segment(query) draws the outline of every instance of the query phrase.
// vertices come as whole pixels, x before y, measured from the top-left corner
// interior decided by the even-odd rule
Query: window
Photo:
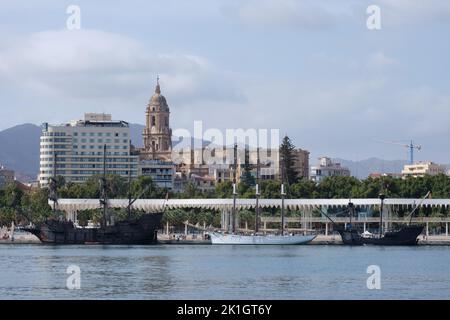
[[[151,125],[154,126],[156,125],[156,121],[155,116],[152,116],[151,119]]]

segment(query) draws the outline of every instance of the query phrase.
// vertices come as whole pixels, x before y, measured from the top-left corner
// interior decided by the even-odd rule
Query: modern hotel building
[[[104,146],[106,145],[106,174],[116,174],[127,178],[131,174],[131,178],[136,178],[138,169],[138,155],[133,155],[131,151],[130,129],[128,123],[124,121],[113,121],[110,114],[102,114],[88,113],[83,120],[78,120],[62,125],[54,125],[44,124],[40,140],[40,165],[39,182],[42,188],[47,186],[50,178],[54,175],[64,177],[66,182],[83,182],[93,175],[103,173]],[[56,173],[54,166],[56,161]]]

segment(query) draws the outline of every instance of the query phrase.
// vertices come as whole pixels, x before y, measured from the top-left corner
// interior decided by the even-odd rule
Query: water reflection
[[[1,262],[0,267],[0,298],[17,299],[320,299],[415,299],[450,298],[450,270],[447,266],[450,261],[450,247],[383,248],[371,247],[317,246],[176,246],[48,246],[6,245],[0,247]],[[81,290],[66,290],[66,267],[72,264],[80,266],[82,274]],[[382,290],[370,290],[366,289],[367,267],[371,264],[379,265],[382,272]]]

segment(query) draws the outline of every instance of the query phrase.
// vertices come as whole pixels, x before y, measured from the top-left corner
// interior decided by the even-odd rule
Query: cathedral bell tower
[[[143,137],[144,147],[141,153],[141,160],[160,160],[169,161],[171,160],[172,146],[172,142],[171,138],[172,134],[169,123],[169,118],[170,114],[169,107],[165,98],[161,93],[161,91],[158,77],[154,95],[151,97],[146,110],[146,126],[143,132]]]

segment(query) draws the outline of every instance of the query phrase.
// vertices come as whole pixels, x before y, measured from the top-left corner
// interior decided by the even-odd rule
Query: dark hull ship
[[[164,212],[154,213],[144,213],[138,218],[132,218],[132,205],[139,197],[132,200],[131,193],[131,169],[129,172],[129,203],[127,208],[128,214],[127,219],[110,224],[110,216],[108,213],[108,205],[106,175],[106,144],[103,149],[103,176],[100,180],[101,198],[99,202],[103,215],[100,227],[88,228],[78,227],[71,221],[63,220],[52,218],[38,224],[34,227],[24,229],[39,238],[41,242],[55,244],[95,244],[138,245],[157,244],[157,234]],[[53,210],[55,214],[58,201],[57,192],[56,169],[53,176],[49,182],[49,200],[53,202]],[[149,185],[142,191],[141,195],[145,194],[151,185]],[[54,164],[53,168],[57,168],[55,154]]]
[[[348,230],[340,229],[337,230],[341,236],[342,240],[345,245],[362,245],[366,244],[373,245],[416,245],[418,242],[418,236],[423,232],[424,226],[404,226],[398,230],[385,232],[382,236],[374,235],[370,237],[365,237],[361,236],[357,230],[353,229]]]
[[[336,230],[340,235],[344,244],[347,245],[363,245],[364,243],[362,238],[360,234],[357,230],[353,229],[348,229],[346,230],[342,228]]]
[[[356,229],[352,227],[351,220],[354,213],[354,205],[350,202],[348,205],[348,211],[350,220],[350,224],[345,228],[339,227],[329,216],[322,212],[333,224],[335,229],[340,235],[344,244],[356,246],[361,245],[374,245],[397,246],[408,246],[417,245],[419,235],[423,232],[424,226],[422,225],[411,225],[412,216],[421,203],[420,203],[413,209],[409,215],[410,219],[408,225],[400,227],[396,230],[387,231],[383,231],[383,207],[385,196],[380,193],[380,198],[381,202],[380,207],[380,230],[379,234],[373,234],[369,236],[363,235]],[[421,202],[429,196],[431,192],[428,192]]]
[[[29,228],[25,230],[37,236],[42,243],[53,244],[93,244],[140,245],[153,244],[157,243],[157,233],[162,217],[162,213],[144,214],[139,219],[133,220],[126,220],[120,221],[110,226],[102,226],[98,228],[87,228],[77,227],[70,221],[62,221],[50,219],[44,222],[39,224],[34,228]]]

